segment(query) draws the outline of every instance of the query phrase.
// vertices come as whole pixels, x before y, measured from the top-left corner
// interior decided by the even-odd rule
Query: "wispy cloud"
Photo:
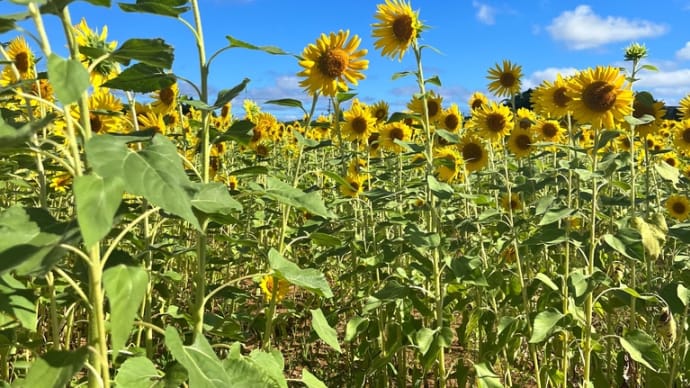
[[[523,79],[522,84],[522,90],[525,90],[539,86],[543,81],[547,81],[552,82],[556,79],[559,73],[562,77],[566,77],[575,74],[578,70],[575,68],[570,67],[564,68],[549,67],[544,69],[535,71],[528,76]]]
[[[681,60],[690,60],[690,41],[687,41],[684,47],[677,51],[676,52],[676,57]]]
[[[564,42],[570,49],[579,50],[595,48],[614,42],[628,41],[648,37],[654,37],[664,34],[668,30],[667,26],[644,20],[632,20],[621,17],[609,16],[603,17],[594,13],[589,5],[580,5],[571,11],[566,11],[554,19],[547,29],[553,39]]]
[[[472,4],[476,11],[476,18],[481,22],[488,25],[492,25],[495,24],[495,19],[496,9],[488,4],[481,3],[475,0]]]
[[[660,70],[646,72],[641,75],[640,80],[636,81],[635,88],[639,90],[646,90],[652,93],[655,99],[662,100],[668,105],[677,105],[680,99],[687,95],[690,88],[690,68],[686,68],[667,70],[659,64],[654,64]]]

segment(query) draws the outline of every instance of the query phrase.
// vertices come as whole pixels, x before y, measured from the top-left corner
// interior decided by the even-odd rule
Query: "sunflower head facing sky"
[[[373,47],[381,51],[382,55],[395,59],[396,57],[400,61],[411,45],[415,42],[423,28],[423,24],[419,20],[419,11],[412,11],[411,4],[403,0],[385,0],[385,3],[378,5],[375,17],[378,21],[372,25],[373,29],[372,35],[376,40]]]
[[[92,48],[102,52],[111,53],[117,46],[117,41],[107,41],[108,29],[105,25],[99,34],[96,30],[91,29],[83,17],[78,25],[74,26],[75,39],[79,46]],[[97,87],[108,81],[119,73],[119,66],[115,60],[107,59],[98,63],[94,68],[90,74],[92,84]],[[95,59],[101,56],[100,54],[93,57],[80,53],[80,61],[87,67],[91,65]]]
[[[412,128],[403,122],[401,121],[396,121],[384,125],[381,129],[377,140],[381,148],[391,151],[395,153],[399,153],[403,151],[403,148],[394,141],[397,140],[407,142],[411,140],[412,132]]]
[[[370,110],[356,99],[354,99],[350,109],[344,112],[343,115],[345,122],[343,129],[343,133],[347,140],[365,142],[375,129],[376,123],[376,118],[372,116]]]
[[[461,155],[464,162],[465,168],[468,173],[482,169],[488,165],[488,154],[482,142],[477,136],[470,134],[464,136],[458,146]]]
[[[498,97],[510,97],[520,92],[521,87],[522,67],[514,64],[507,60],[503,60],[502,66],[498,64],[493,68],[489,70],[489,74],[487,78],[490,82],[487,88]]]
[[[686,220],[690,214],[690,199],[682,195],[674,194],[669,196],[665,203],[666,208],[670,216],[681,222]]]
[[[541,115],[553,117],[557,118],[566,116],[569,110],[569,103],[572,99],[566,94],[567,88],[567,83],[560,74],[557,74],[556,79],[553,83],[545,80],[538,87],[534,89],[530,99],[533,104],[535,112]]]
[[[482,137],[488,139],[495,144],[501,143],[503,138],[511,131],[514,126],[513,114],[508,106],[500,105],[495,102],[491,102],[482,109],[473,111],[471,126],[479,131]]]
[[[355,34],[351,39],[349,30],[345,31],[341,30],[337,33],[322,34],[316,42],[308,45],[303,51],[299,65],[305,69],[297,74],[305,78],[299,83],[311,96],[319,92],[326,96],[334,96],[338,91],[348,91],[348,83],[355,85],[366,76],[361,72],[367,69],[369,61],[362,58],[367,54],[367,49],[358,49],[362,39]]]
[[[0,84],[4,86],[15,83],[22,79],[29,79],[34,78],[34,71],[35,57],[23,36],[18,36],[11,41],[7,47],[6,50],[9,59],[12,63],[5,66],[3,70]],[[12,65],[14,65],[19,75],[19,79],[18,80]]]
[[[437,122],[441,118],[443,114],[443,109],[442,104],[443,98],[437,94],[433,91],[430,91],[426,97],[426,101],[428,116],[431,123]],[[407,108],[423,117],[424,113],[424,99],[420,96],[414,98],[407,104]]]
[[[616,125],[622,121],[625,116],[632,114],[633,93],[629,85],[624,85],[626,80],[619,68],[610,66],[600,66],[585,70],[572,77],[568,83],[567,97],[572,98],[569,105],[575,119],[583,123],[590,123],[593,130],[604,129],[615,129]]]

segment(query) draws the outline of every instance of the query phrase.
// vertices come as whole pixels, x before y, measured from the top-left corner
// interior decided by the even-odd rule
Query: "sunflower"
[[[260,107],[253,100],[249,99],[245,99],[244,101],[243,99],[243,109],[245,112],[245,118],[248,120],[253,121],[254,119],[261,111]]]
[[[164,135],[168,133],[167,126],[165,122],[163,114],[151,111],[138,115],[139,130],[152,130],[157,133]]]
[[[348,90],[347,82],[357,85],[358,81],[366,78],[362,72],[368,68],[368,60],[362,59],[367,52],[366,48],[357,50],[362,40],[355,34],[349,41],[350,32],[341,30],[337,33],[322,34],[315,44],[310,44],[304,49],[299,65],[305,69],[297,75],[306,78],[299,83],[311,96],[320,91],[323,95],[333,96],[340,90],[344,91]]]
[[[489,101],[487,97],[482,92],[476,91],[470,96],[468,103],[469,108],[473,112],[482,108],[488,105]]]
[[[154,100],[151,104],[153,111],[160,113],[167,113],[176,110],[177,106],[177,100],[179,93],[179,89],[177,83],[173,83],[173,84],[167,87],[152,93],[151,96]]]
[[[683,98],[679,101],[679,107],[678,109],[681,115],[680,114],[680,119],[682,120],[686,119],[690,119],[690,93]]]
[[[80,60],[87,68],[104,53],[110,53],[114,51],[117,45],[117,41],[107,42],[108,29],[106,25],[103,27],[100,34],[95,30],[90,29],[85,19],[83,17],[79,24],[74,26],[74,31],[76,43],[80,46],[95,49],[98,53],[93,56],[86,55],[82,53],[79,54]],[[104,83],[113,78],[119,73],[119,65],[115,60],[107,59],[99,62],[90,73],[91,84],[98,88]]]
[[[354,141],[366,141],[374,129],[376,124],[376,118],[372,116],[370,110],[365,105],[360,103],[357,99],[354,99],[352,103],[351,108],[343,113],[345,123],[342,130],[347,140]]]
[[[276,279],[273,275],[266,275],[261,279],[260,286],[261,291],[264,295],[264,299],[266,303],[269,303],[274,296],[274,289],[277,288],[275,291],[275,303],[280,302],[286,296],[289,291],[290,284],[287,280],[283,279],[277,279],[277,287],[275,287]]]
[[[350,162],[348,166],[348,175],[357,175],[366,177],[368,176],[367,167],[367,160],[355,157]]]
[[[463,117],[460,112],[457,104],[453,103],[449,108],[443,110],[442,116],[438,122],[439,126],[444,129],[450,132],[454,133],[458,133],[462,127],[463,121]]]
[[[397,140],[405,142],[410,141],[412,133],[412,128],[401,121],[397,121],[386,124],[382,127],[379,134],[378,141],[381,147],[390,151],[398,153],[402,152],[402,147],[394,142]]]
[[[488,165],[488,154],[482,142],[474,135],[469,134],[464,136],[458,146],[461,155],[464,162],[465,168],[468,173],[471,172],[480,170]]]
[[[380,100],[370,106],[369,109],[371,113],[376,119],[377,123],[381,123],[385,122],[388,118],[389,110],[390,108],[388,103],[384,100]]]
[[[252,121],[255,125],[252,129],[252,136],[249,142],[249,147],[256,151],[263,145],[271,140],[271,135],[274,131],[274,127],[278,125],[277,119],[271,114],[267,112],[260,112],[254,117]]]
[[[531,128],[537,121],[536,117],[536,113],[529,109],[521,107],[517,109],[516,115],[516,122],[517,128],[527,130]]]
[[[504,136],[508,134],[514,126],[513,115],[509,107],[504,105],[500,105],[493,102],[481,109],[473,111],[471,126],[479,130],[480,135],[484,138],[489,139],[492,143],[496,144],[501,142]]]
[[[394,59],[397,55],[398,60],[401,61],[404,55],[411,45],[415,42],[423,28],[423,24],[419,21],[419,11],[412,11],[411,4],[402,0],[385,0],[385,3],[377,5],[377,12],[374,16],[379,22],[372,24],[373,29],[372,36],[377,39],[374,43],[374,47],[381,50],[381,54]]]
[[[594,131],[603,128],[614,129],[617,123],[621,121],[623,117],[632,113],[633,94],[629,84],[624,87],[625,75],[621,73],[619,68],[610,66],[606,67],[599,66],[594,69],[590,68],[575,75],[568,83],[567,95],[572,98],[569,105],[575,119],[581,122],[591,124]]]
[[[123,107],[121,101],[117,98],[107,89],[99,88],[90,95],[88,102],[90,124],[92,132],[97,133],[125,133],[130,131],[130,123],[124,117],[122,113]],[[71,111],[73,117],[78,120],[81,115],[78,109]]]
[[[537,123],[532,130],[537,135],[537,139],[543,142],[558,143],[562,143],[565,139],[566,130],[561,126],[559,121],[555,120],[542,120],[537,122]],[[555,147],[552,146],[547,148],[555,151]]]
[[[489,91],[493,92],[498,97],[510,97],[520,92],[521,87],[522,67],[514,64],[507,60],[504,60],[502,68],[499,64],[496,64],[495,68],[490,69],[487,78],[491,81],[488,86]]]
[[[451,147],[441,147],[434,150],[434,163],[436,166],[436,174],[441,181],[447,182],[451,182],[459,178],[463,177],[462,157],[457,150]]]
[[[673,151],[671,151],[662,154],[658,156],[660,160],[667,164],[668,165],[675,168],[679,168],[681,164],[680,160],[677,153]]]
[[[533,105],[534,111],[542,116],[559,118],[567,115],[569,111],[569,104],[572,98],[567,95],[567,81],[558,73],[556,79],[553,83],[548,81],[544,81],[537,87],[533,91],[530,99]]]
[[[58,172],[51,180],[50,187],[54,189],[57,192],[66,193],[67,186],[71,185],[73,180],[72,175],[66,172]]]
[[[530,155],[534,148],[534,138],[532,134],[529,129],[515,128],[511,133],[510,137],[508,141],[508,147],[511,152],[518,158],[522,158]]]
[[[226,179],[226,184],[229,190],[232,191],[236,191],[238,187],[239,181],[238,183],[238,178],[234,175],[228,175]]]
[[[641,138],[651,134],[654,135],[658,133],[666,111],[664,108],[665,104],[661,101],[655,101],[648,92],[640,92],[635,94],[633,105],[633,111],[632,116],[639,119],[646,115],[653,116],[654,120],[645,124],[635,126],[635,131]],[[630,125],[626,122],[624,122],[624,127],[629,129]]]
[[[18,36],[11,41],[7,47],[6,51],[8,58],[11,63],[4,67],[0,81],[0,85],[4,86],[12,84],[24,79],[30,79],[35,78],[34,66],[35,64],[35,57],[23,36]],[[16,77],[18,72],[19,78]],[[16,68],[17,73],[14,72]]]
[[[437,95],[434,91],[430,91],[426,97],[426,103],[429,120],[430,123],[434,123],[438,121],[442,116],[443,112],[442,101],[442,97]],[[424,115],[424,99],[421,97],[415,97],[407,104],[407,108],[413,112],[419,114],[422,118]]]
[[[512,212],[520,211],[523,207],[522,201],[517,193],[512,193],[509,195],[505,192],[501,197],[501,206],[505,211]]]
[[[684,155],[690,155],[690,118],[680,121],[680,125],[676,125],[674,129],[673,137],[673,141],[677,151],[678,152]]]
[[[370,157],[376,157],[380,156],[380,143],[379,141],[380,137],[380,133],[378,132],[373,132],[369,137],[367,141],[367,145]]]
[[[348,173],[346,177],[345,175],[344,181],[340,186],[340,191],[342,195],[348,197],[353,198],[359,196],[359,194],[363,192],[364,184],[366,180],[366,176],[358,174],[352,174]]]
[[[686,196],[674,194],[669,196],[665,203],[665,205],[671,217],[672,217],[681,222],[686,220],[690,214],[690,200]]]

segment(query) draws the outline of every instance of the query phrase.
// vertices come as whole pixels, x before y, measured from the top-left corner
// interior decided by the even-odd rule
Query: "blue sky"
[[[453,102],[458,103],[462,112],[467,113],[467,100],[473,91],[487,92],[487,71],[505,58],[523,67],[523,90],[537,85],[543,80],[553,80],[557,72],[566,75],[582,69],[599,65],[630,66],[622,60],[624,47],[633,42],[644,43],[650,51],[646,62],[659,68],[660,72],[643,72],[635,89],[651,91],[656,98],[673,105],[690,92],[690,33],[685,25],[690,17],[690,0],[666,0],[652,3],[635,0],[585,2],[564,0],[515,1],[497,0],[412,1],[412,8],[420,11],[420,19],[431,28],[423,33],[421,42],[440,51],[425,50],[423,60],[425,76],[439,75],[443,86],[431,88],[444,97],[444,107]],[[390,79],[394,72],[414,70],[414,57],[408,54],[401,62],[382,57],[373,47],[371,29],[378,1],[328,2],[320,1],[250,0],[200,0],[208,56],[227,45],[226,35],[258,45],[273,45],[293,54],[300,54],[306,45],[315,41],[320,34],[348,29],[362,38],[362,47],[368,49],[369,68],[365,73],[366,77],[355,89],[360,99],[369,103],[382,99],[389,102],[393,110],[402,110],[417,89],[412,78]],[[220,54],[211,67],[210,84],[212,93],[234,86],[246,77],[252,79],[246,90],[235,102],[234,114],[240,114],[241,98],[252,98],[260,104],[269,99],[294,98],[310,101],[298,85],[300,67],[293,56],[276,56],[240,49],[233,49]],[[74,24],[85,16],[90,27],[100,29],[107,24],[110,38],[121,43],[130,38],[162,38],[175,47],[174,73],[192,80],[198,81],[196,46],[189,30],[177,20],[160,16],[123,13],[115,4],[109,9],[78,1],[69,6]],[[298,117],[299,113],[293,108],[279,108],[261,105],[283,118]],[[54,17],[47,20],[50,37],[60,42],[62,32]],[[0,0],[0,15],[20,9]],[[0,39],[7,42],[12,34],[4,34]],[[61,43],[54,43],[54,50],[61,51]],[[192,12],[182,15],[191,22]],[[325,113],[324,99],[318,110]],[[22,26],[31,29],[30,23],[23,21]]]

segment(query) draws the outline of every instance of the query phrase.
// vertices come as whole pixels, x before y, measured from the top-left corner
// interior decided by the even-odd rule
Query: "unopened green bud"
[[[646,45],[635,42],[626,47],[625,52],[625,61],[638,61],[648,56]]]

